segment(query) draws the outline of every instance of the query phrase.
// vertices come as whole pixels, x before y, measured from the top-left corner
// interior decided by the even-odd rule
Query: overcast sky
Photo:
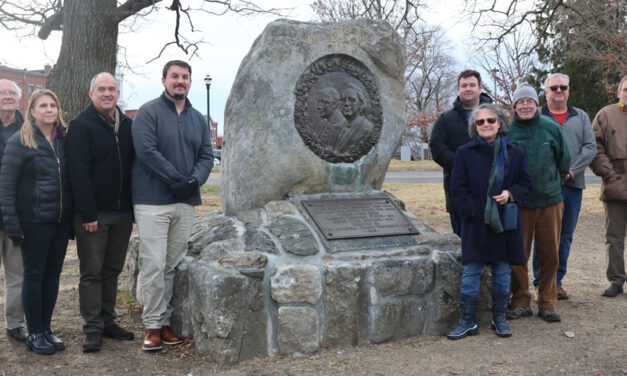
[[[247,53],[255,40],[269,22],[275,20],[278,16],[259,15],[252,17],[241,17],[230,13],[220,17],[194,14],[195,27],[200,31],[193,36],[204,39],[208,44],[201,45],[198,55],[190,61],[193,71],[189,99],[199,111],[206,114],[206,87],[202,79],[209,74],[213,79],[211,87],[211,114],[213,119],[219,123],[219,134],[223,133],[224,107],[241,61]],[[145,102],[159,95],[163,89],[160,78],[163,64],[172,59],[189,60],[183,52],[171,46],[159,59],[147,64],[148,60],[157,56],[163,45],[173,39],[174,13],[163,9],[144,20],[140,20],[133,26],[134,31],[120,34],[119,43],[125,51],[126,61],[133,70],[123,69],[122,99],[127,103],[127,109],[135,109]],[[0,64],[20,69],[42,69],[45,64],[53,65],[56,61],[60,44],[60,33],[54,33],[46,42],[35,38],[19,38],[13,33],[2,31],[0,35],[0,43],[3,52],[0,56]],[[447,31],[460,67],[465,68],[463,62],[467,59],[463,38],[468,36],[460,22],[461,0],[430,0],[429,9],[424,18],[430,23],[440,24]],[[314,16],[309,5],[312,0],[258,0],[259,5],[293,9],[285,13],[285,18],[303,21],[312,21]]]

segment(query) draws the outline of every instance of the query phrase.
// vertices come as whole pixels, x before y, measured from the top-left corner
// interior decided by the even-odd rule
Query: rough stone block
[[[444,335],[453,327],[458,318],[458,306],[459,300],[462,269],[461,260],[461,249],[456,253],[435,250],[432,255],[435,268],[435,282],[430,305],[430,309],[429,320],[425,328],[426,333],[436,335]]]
[[[189,241],[191,245],[190,251],[193,253],[198,254],[209,245],[212,243],[234,238],[237,237],[238,233],[234,219],[228,217],[218,216],[207,219],[206,226],[203,230],[192,234]]]
[[[191,300],[189,292],[189,265],[194,261],[192,257],[185,256],[179,265],[177,266],[175,275],[172,301],[173,311],[170,320],[172,327],[179,333],[185,336],[193,336],[193,330],[191,318],[193,304],[189,301]]]
[[[278,247],[268,234],[260,230],[259,226],[247,223],[245,225],[246,232],[244,237],[245,247],[245,251],[250,252],[252,251],[278,255],[280,253]]]
[[[284,251],[301,256],[306,256],[313,255],[319,252],[318,244],[311,231],[305,223],[292,217],[283,216],[276,219],[270,224],[269,229],[278,239]]]
[[[322,347],[347,346],[353,346],[364,345],[368,343],[368,300],[366,279],[367,275],[367,266],[363,265],[339,264],[332,264],[324,268],[325,281],[324,292],[324,304],[326,321],[324,325]]]
[[[286,215],[295,215],[298,211],[294,205],[288,201],[278,200],[274,200],[276,201],[271,201],[265,204],[264,208],[269,222],[281,216]]]
[[[237,238],[233,238],[225,240],[218,241],[208,244],[200,253],[200,259],[206,261],[214,261],[218,260],[222,257],[232,252],[238,252],[243,250],[243,245],[241,240]]]
[[[322,293],[321,273],[319,269],[315,266],[307,264],[287,264],[278,266],[276,273],[270,279],[271,294],[273,299],[280,303],[289,303],[306,302],[312,304],[316,304],[320,298]]]
[[[390,159],[405,127],[405,102],[403,94],[404,46],[398,34],[384,21],[360,19],[350,21],[318,24],[281,20],[270,23],[255,43],[241,65],[225,108],[224,161],[221,166],[222,179],[221,196],[225,215],[233,215],[241,211],[263,207],[266,203],[298,193],[312,194],[322,192],[354,192],[380,188]],[[316,156],[309,148],[295,126],[296,85],[306,70],[320,58],[338,54],[344,54],[359,62],[377,79],[367,82],[376,84],[379,101],[376,109],[384,114],[375,120],[381,131],[377,141],[368,153],[351,163],[330,163]],[[318,84],[335,85],[331,78],[332,72]],[[345,89],[345,85],[337,84],[340,92]],[[375,111],[372,107],[366,116]],[[313,95],[317,86],[311,90]]]
[[[244,268],[261,269],[265,267],[268,261],[267,257],[264,254],[256,252],[234,252],[219,258],[219,265],[230,266],[237,269]]]
[[[194,308],[192,312],[192,324],[196,346],[199,352],[209,353],[216,362],[223,363],[233,363],[241,360],[242,344],[248,340],[244,324],[250,316],[250,287],[249,279],[233,269],[213,267],[203,262],[193,262],[189,268],[190,279],[189,281],[190,303]],[[265,331],[261,329],[264,333],[253,332],[257,341],[260,335],[265,337]],[[258,302],[253,304],[256,307],[260,306]],[[260,299],[260,294],[253,295]]]
[[[291,354],[296,352],[309,353],[316,351],[319,347],[319,319],[318,314],[314,308],[308,307],[280,307],[278,310],[277,324],[278,322],[277,333],[277,341],[279,348],[279,352],[283,354]]]
[[[373,264],[373,274],[380,294],[384,297],[390,295],[396,295],[400,296],[411,295],[420,295],[425,293],[432,288],[434,280],[434,264],[430,257],[423,257],[421,258],[406,260],[384,260]]]
[[[426,303],[423,299],[408,298],[406,299],[382,302],[370,308],[371,312],[372,330],[370,337],[373,343],[379,343],[403,338],[416,335],[422,332],[427,314]]]
[[[139,238],[136,234],[130,237],[130,238],[126,256],[126,267],[129,273],[128,281],[129,285],[129,292],[131,296],[141,304],[143,305],[138,289],[138,282],[139,270],[138,261],[139,243]]]

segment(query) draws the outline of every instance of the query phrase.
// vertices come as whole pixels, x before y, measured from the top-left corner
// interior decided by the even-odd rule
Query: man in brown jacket
[[[608,264],[606,275],[611,284],[602,295],[609,297],[614,297],[623,292],[623,286],[625,279],[624,247],[627,230],[627,75],[620,80],[617,94],[620,101],[616,104],[609,105],[600,110],[593,121],[593,128],[597,143],[597,153],[591,165],[593,172],[602,177],[601,199],[604,204],[606,219],[606,248]]]

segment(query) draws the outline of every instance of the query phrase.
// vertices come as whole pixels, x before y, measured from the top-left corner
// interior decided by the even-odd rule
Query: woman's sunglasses
[[[493,124],[496,122],[496,118],[489,118],[485,119],[477,119],[476,122],[475,122],[477,126],[482,126],[487,120],[487,123],[492,124]]]

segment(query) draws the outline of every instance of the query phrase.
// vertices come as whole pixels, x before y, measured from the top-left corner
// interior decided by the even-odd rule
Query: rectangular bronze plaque
[[[418,234],[418,231],[392,200],[384,198],[361,198],[355,199],[309,200],[305,200],[301,202],[327,240],[339,239],[400,235],[409,235]]]

